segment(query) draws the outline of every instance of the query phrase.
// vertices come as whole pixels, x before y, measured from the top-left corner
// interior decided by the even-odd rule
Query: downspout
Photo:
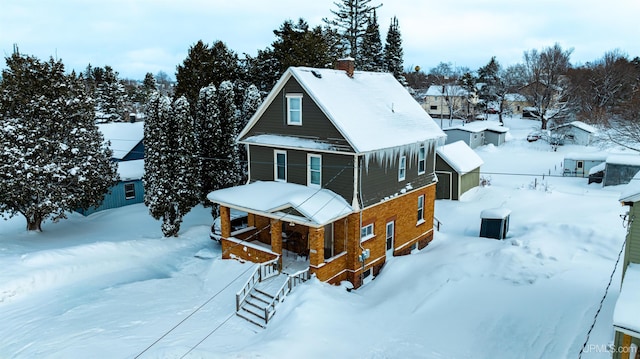
[[[363,206],[362,191],[362,167],[358,159],[358,169],[359,175],[357,179],[358,189],[358,196],[360,204],[359,208],[359,226],[360,232],[362,229],[362,209],[360,206]],[[361,285],[363,285],[364,279],[365,262],[366,258],[364,257],[365,249],[361,243],[361,238],[362,232],[359,237],[357,237],[358,244],[361,250],[361,254],[360,259],[361,257],[362,268],[360,276],[361,281]]]

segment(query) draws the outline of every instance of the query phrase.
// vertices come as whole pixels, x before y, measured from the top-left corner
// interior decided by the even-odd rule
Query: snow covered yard
[[[436,201],[436,216],[444,224],[429,247],[413,255],[392,258],[374,281],[354,292],[313,280],[293,291],[264,331],[235,316],[235,292],[242,287],[254,265],[220,260],[220,248],[209,239],[210,211],[199,206],[186,216],[179,238],[163,239],[159,223],[151,218],[142,204],[96,213],[86,218],[76,214],[58,224],[44,223],[43,233],[26,233],[23,217],[0,222],[0,358],[50,357],[139,358],[299,358],[351,357],[362,358],[576,358],[595,315],[626,233],[619,215],[626,211],[618,202],[622,186],[604,188],[585,179],[562,177],[561,161],[565,152],[596,149],[564,145],[554,152],[543,142],[528,143],[525,139],[534,122],[508,118],[505,125],[511,129],[511,140],[501,147],[485,146],[476,150],[485,163],[481,169],[492,185],[473,189],[457,201]],[[610,358],[610,353],[601,351],[613,339],[612,314],[621,275],[617,272],[589,342],[601,350],[590,349],[582,358]],[[508,238],[502,241],[478,237],[481,210],[500,207],[512,210]]]

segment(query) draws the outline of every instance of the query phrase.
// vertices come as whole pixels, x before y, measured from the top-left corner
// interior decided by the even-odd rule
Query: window
[[[361,227],[361,240],[367,239],[373,237],[374,233],[374,224],[372,223],[368,224],[368,225]]]
[[[280,181],[287,182],[287,155],[286,151],[274,150],[274,177],[275,181]]]
[[[302,125],[302,94],[286,94],[287,102],[287,124],[292,125]]]
[[[438,108],[438,106],[436,105],[431,105],[430,108],[432,110],[437,110]]]
[[[577,161],[577,168],[579,169],[583,169],[584,165],[584,162],[582,161]]]
[[[308,157],[308,186],[321,186],[321,156],[317,155],[309,154]]]
[[[402,181],[405,180],[406,174],[406,156],[401,156],[400,159],[399,164],[398,181]]]
[[[124,184],[125,199],[127,200],[129,199],[133,199],[136,197],[135,192],[135,184],[133,183],[128,183]]]
[[[418,153],[418,174],[424,174],[426,171],[426,150],[424,146],[421,146]]]
[[[424,199],[425,199],[424,195],[422,195],[418,197],[418,201],[417,218],[418,223],[420,223],[424,222]]]

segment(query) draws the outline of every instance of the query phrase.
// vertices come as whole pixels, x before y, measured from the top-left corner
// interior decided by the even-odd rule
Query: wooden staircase
[[[282,302],[289,293],[298,285],[309,279],[309,274],[308,269],[289,275],[279,272],[277,258],[276,260],[260,264],[258,266],[245,285],[236,295],[236,314],[240,317],[265,329],[269,321],[275,313],[277,305]]]

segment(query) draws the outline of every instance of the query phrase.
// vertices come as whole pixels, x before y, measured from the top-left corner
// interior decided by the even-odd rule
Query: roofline
[[[270,148],[284,149],[291,150],[313,151],[314,152],[328,153],[335,154],[352,156],[358,153],[345,151],[329,150],[319,149],[302,147],[298,147],[282,145],[268,144],[252,142],[242,141],[238,141],[238,143],[246,145],[252,145]]]
[[[615,324],[613,326],[615,331],[617,331],[636,338],[640,338],[640,332],[627,328],[619,326]]]

